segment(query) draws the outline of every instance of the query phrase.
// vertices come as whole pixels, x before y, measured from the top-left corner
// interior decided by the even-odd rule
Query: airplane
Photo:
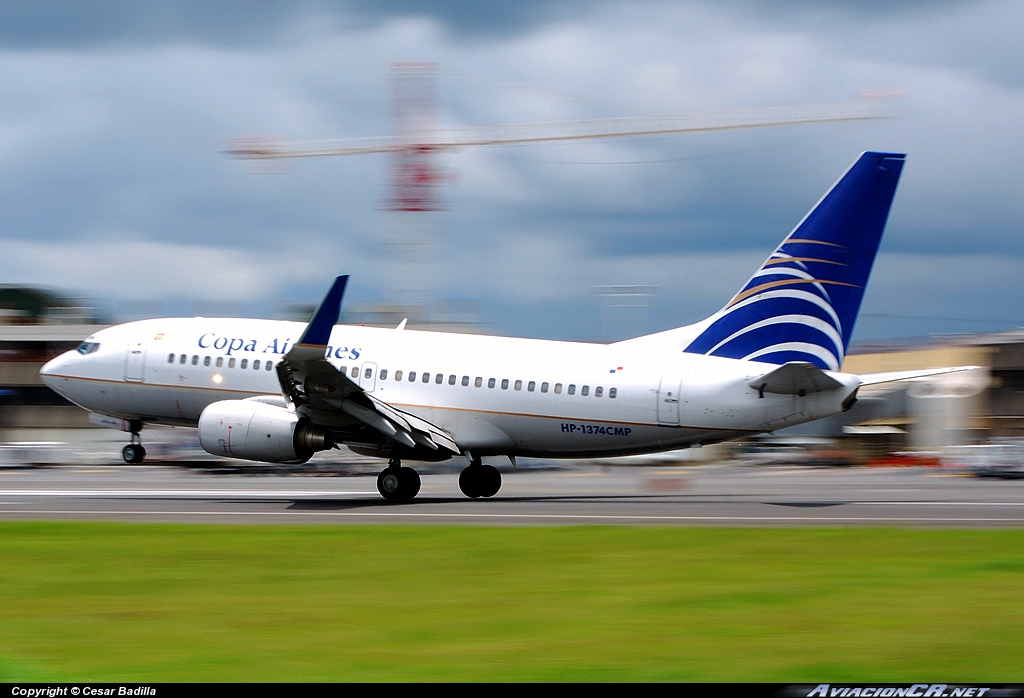
[[[56,392],[90,412],[91,420],[132,434],[121,455],[127,463],[141,463],[145,456],[139,432],[147,423],[197,428],[201,446],[213,455],[273,463],[305,463],[316,453],[344,445],[354,452],[389,459],[377,479],[378,492],[389,501],[410,501],[420,491],[420,475],[402,461],[440,461],[461,455],[470,461],[459,477],[460,490],[469,498],[492,497],[501,489],[501,472],[481,459],[499,457],[592,458],[657,452],[709,444],[776,430],[846,411],[854,404],[860,386],[965,369],[961,367],[857,376],[840,371],[905,160],[902,153],[865,152],[855,161],[722,309],[696,324],[608,344],[458,334],[404,329],[337,326],[347,276],[338,276],[308,323],[232,318],[174,318],[142,320],[103,329],[41,368],[41,379]]]

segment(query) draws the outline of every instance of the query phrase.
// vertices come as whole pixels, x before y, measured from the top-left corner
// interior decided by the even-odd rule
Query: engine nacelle
[[[204,409],[198,423],[199,440],[203,448],[212,455],[275,463],[304,463],[316,452],[333,448],[330,430],[312,424],[292,411],[278,406],[250,400],[226,400],[213,403]]]

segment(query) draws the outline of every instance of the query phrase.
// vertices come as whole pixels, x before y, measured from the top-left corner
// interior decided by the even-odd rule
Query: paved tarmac
[[[421,470],[423,487],[413,503],[386,503],[375,490],[376,468],[362,466],[304,475],[270,467],[221,467],[211,463],[185,463],[176,465],[7,467],[0,470],[0,520],[86,520],[255,524],[357,524],[361,523],[522,525],[563,524],[745,526],[880,526],[1001,528],[1024,526],[1024,481],[981,479],[929,468],[819,468],[803,466],[706,465],[685,467],[612,467],[590,464],[503,470],[503,488],[492,500],[467,500],[458,489],[458,465],[429,466]]]

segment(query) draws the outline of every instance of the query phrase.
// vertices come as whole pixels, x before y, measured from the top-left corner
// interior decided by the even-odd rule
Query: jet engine
[[[303,463],[309,460],[315,452],[332,448],[334,444],[330,430],[311,424],[308,420],[285,408],[257,401],[243,400],[226,400],[213,403],[204,409],[197,424],[200,444],[210,454],[250,460],[277,463]]]

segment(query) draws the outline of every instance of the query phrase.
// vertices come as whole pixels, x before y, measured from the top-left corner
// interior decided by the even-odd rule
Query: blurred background
[[[343,322],[468,331],[605,342],[694,322],[717,310],[863,149],[907,151],[908,159],[845,369],[875,371],[970,363],[982,370],[863,398],[858,413],[783,438],[826,459],[814,438],[869,445],[849,457],[862,463],[894,450],[935,453],[961,444],[1013,443],[1024,425],[1024,336],[1018,299],[1024,289],[1019,164],[1024,158],[1024,89],[1017,48],[1024,7],[1008,0],[826,4],[803,2],[521,2],[490,7],[454,0],[430,3],[341,1],[136,3],[98,0],[90,3],[9,2],[0,10],[0,440],[9,444],[70,442],[41,428],[87,429],[83,411],[65,404],[37,381],[38,366],[103,325],[162,315],[221,315],[305,319],[335,274],[352,274]],[[803,105],[846,104],[886,96],[886,118],[685,133],[426,149],[424,143],[550,136],[671,115],[700,113],[709,127]],[[361,146],[366,153],[320,156]]]

